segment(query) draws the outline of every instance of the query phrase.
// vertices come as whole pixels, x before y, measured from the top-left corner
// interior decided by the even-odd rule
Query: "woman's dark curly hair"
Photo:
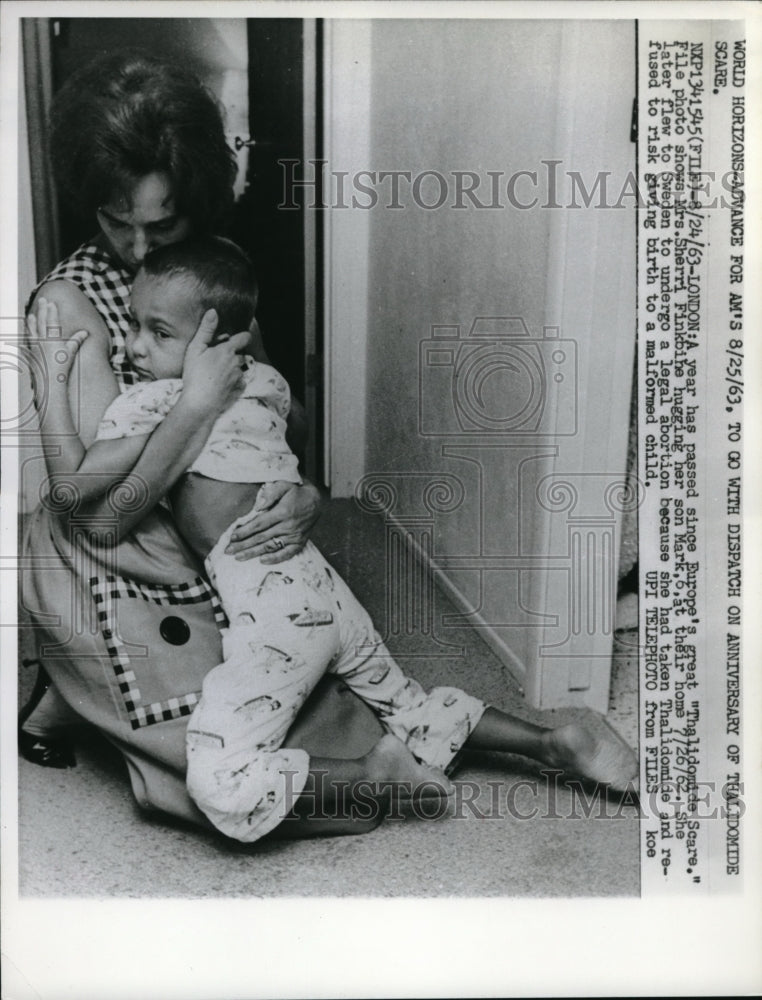
[[[58,189],[75,211],[91,218],[99,206],[123,200],[129,201],[136,182],[155,171],[169,176],[177,213],[189,217],[198,233],[213,230],[232,202],[232,187],[236,173],[235,156],[226,144],[221,111],[214,97],[191,72],[141,51],[124,51],[98,58],[71,76],[58,93],[51,108],[51,146]]]

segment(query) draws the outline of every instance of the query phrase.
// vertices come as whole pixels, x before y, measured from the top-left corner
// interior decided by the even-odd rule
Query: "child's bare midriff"
[[[200,558],[205,558],[214,546],[219,538],[235,519],[249,512],[252,508],[261,487],[259,483],[236,483],[213,480],[195,472],[190,472],[183,475],[171,491],[171,497],[174,519],[182,535]]]

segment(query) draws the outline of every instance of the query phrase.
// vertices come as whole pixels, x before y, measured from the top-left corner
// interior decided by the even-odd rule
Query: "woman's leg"
[[[522,755],[574,776],[609,785],[613,790],[624,791],[631,787],[638,774],[638,761],[632,750],[598,713],[589,711],[585,723],[575,722],[553,729],[546,729],[523,721],[490,706],[485,712],[465,745],[470,750],[499,751]]]

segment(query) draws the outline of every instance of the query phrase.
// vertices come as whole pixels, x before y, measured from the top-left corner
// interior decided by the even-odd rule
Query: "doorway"
[[[316,102],[318,65],[315,21],[294,18],[79,18],[25,19],[25,38],[34,34],[35,46],[25,46],[28,77],[31,72],[30,62],[45,63],[45,76],[50,80],[47,94],[28,95],[37,106],[29,110],[44,127],[49,101],[72,73],[100,54],[133,47],[179,62],[196,73],[224,106],[229,146],[235,151],[239,166],[235,205],[227,232],[253,258],[260,280],[258,319],[269,358],[288,380],[293,394],[307,405],[310,425],[316,432],[320,426],[321,390],[319,382],[317,312],[313,305],[317,287],[315,222],[306,220],[303,206],[283,211],[283,177],[279,159],[304,160],[317,154]],[[34,212],[40,220],[48,219],[47,252],[38,258],[38,281],[57,262],[93,235],[94,221],[76,218],[60,200],[48,208],[43,199],[34,197]],[[307,473],[314,479],[321,472],[316,458],[322,451],[314,433],[306,459]]]

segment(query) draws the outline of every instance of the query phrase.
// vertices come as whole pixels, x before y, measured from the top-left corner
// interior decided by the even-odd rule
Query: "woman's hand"
[[[301,486],[293,483],[280,481],[264,484],[257,495],[256,510],[250,519],[236,529],[226,550],[227,554],[234,554],[239,561],[261,556],[264,564],[275,564],[292,557],[302,550],[319,515],[322,501],[318,489],[307,481]]]
[[[218,321],[216,310],[210,309],[204,315],[197,330],[186,351],[183,370],[183,385],[182,398],[189,404],[207,413],[220,413],[233,401],[241,386],[241,363],[240,356],[248,341],[248,332],[236,334],[212,345]]]
[[[65,394],[73,364],[81,346],[89,335],[87,330],[76,331],[71,337],[64,339],[56,304],[41,297],[37,300],[35,308],[27,317],[27,342],[32,353],[40,362],[48,383],[46,388],[35,383],[34,390],[36,404],[40,403],[45,394],[45,389]]]

